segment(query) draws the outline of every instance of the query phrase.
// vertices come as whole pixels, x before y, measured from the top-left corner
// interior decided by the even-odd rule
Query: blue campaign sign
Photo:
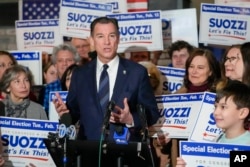
[[[250,150],[250,146],[244,145],[229,144],[217,143],[196,142],[186,141],[180,141],[180,152],[181,156],[185,156],[185,155],[193,157],[197,156],[208,157],[227,158],[229,159],[230,155],[230,151],[239,151]]]
[[[41,53],[37,51],[10,51],[13,56],[14,56],[17,61],[21,61],[26,60],[24,61],[28,60],[32,60],[37,61],[38,59],[38,62],[41,58]]]
[[[49,97],[49,120],[54,121],[58,121],[59,117],[57,112],[53,103],[53,100],[57,99],[56,95],[54,94],[58,93],[59,93],[59,94],[61,98],[64,103],[66,102],[67,94],[68,96],[68,91],[51,91]]]

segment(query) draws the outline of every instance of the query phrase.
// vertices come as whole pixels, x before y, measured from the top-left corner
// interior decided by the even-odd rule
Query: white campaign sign
[[[214,142],[216,137],[219,136],[222,132],[222,130],[216,126],[216,124],[215,120],[213,116],[214,106],[216,95],[215,93],[206,92],[204,95],[204,98],[202,106],[201,105],[201,110],[198,117],[192,132],[191,133],[189,139],[191,141],[199,141],[210,142]]]
[[[120,41],[119,45],[118,50],[119,53],[135,51],[150,51],[163,50],[163,43],[162,38],[162,34],[161,11],[149,11],[145,12],[136,12],[126,13],[107,15],[108,17],[115,18],[118,20],[119,25],[120,37]]]
[[[55,93],[58,92],[61,97],[63,102],[64,102],[65,104],[68,93],[68,91],[51,91],[49,95],[49,120],[52,121],[58,122],[59,118],[58,113],[56,111],[55,107],[53,103],[53,100],[56,99]]]
[[[91,3],[95,2],[99,3],[112,4],[113,6],[113,13],[126,13],[127,11],[127,0],[86,0],[86,1],[93,2]],[[83,1],[84,1],[84,0],[81,0]]]
[[[194,8],[190,9],[184,9],[170,10],[162,11],[162,25],[163,41],[164,49],[166,49],[174,42],[178,40],[182,40],[186,41],[192,45],[196,47],[198,47],[198,33],[197,28],[196,9]]]
[[[227,45],[240,44],[250,40],[250,25],[249,27],[250,19],[250,8],[246,7],[228,6],[224,5],[206,4],[201,4],[200,28],[199,39],[199,43],[212,44]]]
[[[37,167],[54,167],[56,166],[45,145],[43,139],[47,138],[49,132],[56,132],[58,123],[54,122],[46,121],[31,119],[25,119],[5,117],[0,117],[1,139],[2,139],[3,151],[2,157],[6,160],[4,167],[21,167],[30,166],[30,163]]]
[[[200,93],[194,93],[176,94],[168,95],[156,96],[156,100],[158,105],[158,109],[161,116],[157,122],[157,123],[152,126],[156,129],[156,133],[159,132],[169,133],[169,137],[172,138],[188,138],[188,137],[193,129],[196,120],[200,111],[200,110],[202,103],[204,93]],[[154,132],[150,133],[154,135]]]
[[[192,142],[190,141],[180,141],[180,154],[186,163],[186,167],[229,167],[230,165],[230,151],[235,151],[242,150],[248,151],[250,150],[250,146],[242,145],[231,144],[213,143]]]
[[[157,66],[161,73],[161,77],[163,86],[162,85],[163,91],[162,89],[163,94],[172,93],[176,92],[176,90],[180,89],[182,87],[183,83],[183,78],[185,74],[185,69],[176,68],[163,66]]]
[[[213,3],[218,4],[227,4],[232,5],[230,4],[236,5],[247,6],[248,5],[249,7],[250,3],[250,0],[214,0],[215,2]]]
[[[59,30],[59,20],[57,19],[45,19],[43,20],[33,20],[17,21],[15,22],[16,32],[17,50],[30,50],[34,51],[35,50],[44,51],[48,53],[52,53],[53,47],[63,43],[63,38],[60,33]]]
[[[110,4],[95,3],[91,2],[83,1],[72,1],[62,0],[60,6],[60,32],[62,35],[70,37],[87,38],[90,36],[90,25],[93,20],[99,17],[104,16],[113,12],[113,6]]]
[[[44,84],[42,82],[42,55],[41,51],[10,51],[10,53],[14,56],[18,63],[19,64],[24,66],[28,68],[31,72],[34,78],[35,85],[40,85]]]

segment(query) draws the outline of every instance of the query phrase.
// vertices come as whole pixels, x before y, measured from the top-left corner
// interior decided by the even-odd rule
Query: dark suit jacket
[[[69,92],[67,98],[67,105],[74,120],[80,119],[80,128],[79,132],[82,139],[91,140],[100,140],[102,129],[103,122],[104,118],[104,113],[102,112],[97,93],[96,74],[96,67],[97,61],[96,59],[74,70],[72,75],[70,87]],[[138,113],[136,109],[137,104],[141,104],[145,106],[146,110],[148,125],[151,125],[155,123],[159,117],[156,100],[151,86],[146,68],[145,68],[137,63],[131,61],[123,58],[120,58],[117,75],[115,83],[113,92],[112,99],[117,105],[123,108],[123,100],[126,96],[128,99],[130,110],[133,116],[135,126],[133,128],[129,128],[131,136],[130,139],[135,141],[139,139],[140,136],[139,131],[141,128],[141,122]],[[114,124],[110,124],[110,132],[109,139],[113,139]]]

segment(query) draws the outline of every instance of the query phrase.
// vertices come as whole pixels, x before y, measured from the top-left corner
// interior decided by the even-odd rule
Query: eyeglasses
[[[234,62],[234,61],[239,59],[239,57],[237,55],[236,57],[235,56],[231,57],[226,57],[224,62],[226,62],[228,59],[230,63]]]
[[[84,48],[87,48],[91,45],[88,44],[84,44],[86,45],[78,45],[77,44],[76,49]]]
[[[2,63],[1,65],[0,63],[0,68],[8,68],[14,65],[13,63],[6,64]]]

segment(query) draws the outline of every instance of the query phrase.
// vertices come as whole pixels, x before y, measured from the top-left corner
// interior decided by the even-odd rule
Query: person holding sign
[[[168,65],[170,66],[168,67],[180,68],[185,69],[185,65],[186,61],[192,52],[194,48],[194,47],[187,42],[182,40],[180,40],[173,43],[172,44],[168,49],[168,53],[171,59],[172,63]]]
[[[229,83],[222,89],[215,94],[217,95],[215,104],[214,117],[216,122],[216,126],[224,130],[224,132],[216,138],[215,142],[222,143],[235,144],[250,145],[250,133],[248,130],[250,126],[250,88],[242,82],[234,80]],[[177,158],[177,163],[176,167],[185,167],[186,163],[181,157]]]
[[[234,45],[232,46],[228,49],[223,57],[222,64],[223,62],[222,69],[222,80],[217,84],[216,89],[219,90],[223,88],[226,84],[232,80],[237,80],[242,82],[249,86],[250,86],[250,80],[249,76],[250,70],[250,42],[247,42],[240,45]]]
[[[53,52],[51,59],[56,68],[58,76],[58,78],[57,80],[46,85],[45,89],[43,106],[45,110],[48,114],[49,110],[49,95],[51,91],[60,91],[62,90],[61,85],[61,81],[60,81],[62,76],[65,71],[70,65],[75,64],[79,61],[79,56],[76,49],[72,45],[68,44],[62,44],[58,46],[56,46],[54,47]]]
[[[186,68],[183,84],[183,86],[178,90],[174,93],[193,93],[202,92],[206,91],[215,92],[215,87],[221,75],[219,63],[216,59],[212,52],[206,49],[202,49],[196,48],[188,58],[186,62],[186,65],[185,70]],[[178,141],[177,139],[173,139],[172,142],[171,154],[171,158],[173,165],[171,166],[175,166],[175,162],[178,152],[179,148]],[[166,145],[164,146],[163,147],[162,152],[168,152],[166,149],[170,147]]]
[[[191,55],[187,60],[185,70],[186,68],[185,77],[184,75],[183,85],[185,85],[175,92],[176,93],[191,93],[202,92],[206,91],[215,92],[215,88],[217,83],[221,76],[221,73],[219,63],[211,51],[206,49],[195,49]]]
[[[145,61],[150,61],[151,57],[150,59],[150,52],[148,51],[139,51],[137,52],[131,52],[130,55],[130,60],[131,60],[138,63],[138,62]]]
[[[90,61],[92,59],[88,56],[90,55],[88,54],[91,50],[90,44],[88,39],[84,39],[78,38],[73,37],[71,40],[71,44],[76,48],[78,53],[81,58],[80,64],[84,64]]]
[[[1,79],[7,68],[8,68],[18,63],[17,62],[16,60],[9,52],[5,51],[0,51],[0,79]],[[1,100],[4,99],[5,95],[0,92],[0,98]]]
[[[24,118],[35,119],[39,119],[46,120],[48,119],[45,112],[40,104],[34,102],[29,99],[29,95],[32,81],[32,75],[30,71],[25,67],[20,65],[16,65],[7,69],[4,74],[0,82],[0,86],[1,90],[2,91],[7,94],[6,98],[3,101],[3,102],[5,106],[5,116],[10,117]]]
[[[72,64],[72,65],[68,67],[62,76],[61,81],[62,92],[63,91],[68,91],[70,86],[71,78],[73,71],[73,70],[77,68],[79,66],[76,64]]]

